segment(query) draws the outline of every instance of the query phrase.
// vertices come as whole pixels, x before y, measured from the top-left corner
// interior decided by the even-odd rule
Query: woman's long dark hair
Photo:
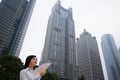
[[[25,63],[24,68],[27,68],[29,66],[30,62],[33,57],[37,57],[34,55],[29,55],[26,59]]]

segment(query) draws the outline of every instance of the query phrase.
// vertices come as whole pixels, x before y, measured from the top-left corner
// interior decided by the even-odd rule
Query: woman
[[[37,63],[37,59],[35,55],[31,55],[27,57],[26,60],[24,67],[24,69],[20,71],[20,80],[40,80],[42,76],[44,76],[46,72],[46,70],[42,69],[44,70],[40,70],[36,68],[35,68]]]

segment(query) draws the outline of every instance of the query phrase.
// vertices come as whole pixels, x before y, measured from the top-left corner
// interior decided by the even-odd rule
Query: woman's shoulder
[[[23,69],[19,72],[22,73],[23,73],[27,71],[29,69],[27,68],[25,69]]]

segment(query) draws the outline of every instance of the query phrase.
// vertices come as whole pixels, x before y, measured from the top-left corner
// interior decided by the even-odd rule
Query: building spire
[[[59,0],[57,0],[57,4],[61,4],[61,1]]]
[[[84,32],[86,32],[86,29],[84,27]]]

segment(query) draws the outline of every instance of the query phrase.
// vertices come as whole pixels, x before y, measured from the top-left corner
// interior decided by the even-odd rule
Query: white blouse
[[[37,69],[34,70],[29,68],[27,68],[20,71],[20,80],[40,80],[41,77]]]

